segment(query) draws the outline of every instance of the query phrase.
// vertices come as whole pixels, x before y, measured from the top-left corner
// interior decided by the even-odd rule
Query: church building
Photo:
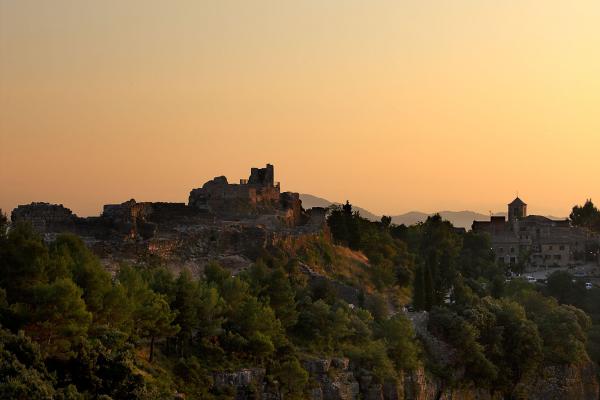
[[[556,220],[538,215],[528,215],[526,203],[518,197],[508,205],[508,217],[502,216],[491,216],[489,221],[474,221],[472,227],[473,232],[484,232],[490,235],[492,247],[494,251],[498,262],[512,265],[522,263],[529,267],[565,267],[580,264],[585,258],[586,249],[591,245],[599,241],[598,235],[580,227],[573,227],[568,219],[562,220]]]

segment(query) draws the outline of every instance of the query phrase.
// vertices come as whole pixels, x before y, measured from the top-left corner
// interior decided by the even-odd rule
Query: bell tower
[[[517,220],[527,217],[527,204],[522,201],[518,196],[516,199],[511,202],[508,206],[508,222],[512,223]]]

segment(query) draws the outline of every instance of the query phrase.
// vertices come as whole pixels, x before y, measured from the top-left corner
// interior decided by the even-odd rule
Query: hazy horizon
[[[103,204],[129,200],[186,202],[190,190],[221,174],[234,181],[248,176],[250,167],[272,163],[283,190],[307,193],[334,201],[348,200],[377,214],[399,214],[410,211],[470,210],[483,213],[503,211],[517,193],[529,204],[529,213],[567,217],[572,206],[591,198],[600,200],[599,172],[600,124],[596,109],[600,101],[600,2],[525,1],[514,4],[466,1],[282,1],[77,1],[60,0],[49,2],[0,0],[0,208],[9,213],[16,205],[39,201],[62,203],[81,216],[98,214]]]

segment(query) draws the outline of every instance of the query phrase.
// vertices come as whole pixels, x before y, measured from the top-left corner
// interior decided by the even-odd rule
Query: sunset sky
[[[247,177],[250,167],[273,163],[283,189],[317,195],[335,201],[349,200],[376,213],[396,214],[408,211],[471,210],[482,212],[503,210],[517,192],[529,204],[529,212],[567,216],[572,205],[590,198],[600,201],[600,1],[373,0],[264,0],[172,1],[0,0],[0,208],[8,212],[17,205],[37,201],[60,202],[80,215],[99,214],[102,204],[126,201],[187,201],[189,190],[220,174],[233,181]]]

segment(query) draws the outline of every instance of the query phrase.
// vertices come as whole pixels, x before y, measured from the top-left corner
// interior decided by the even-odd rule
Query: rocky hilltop
[[[199,188],[191,190],[188,203],[138,202],[132,199],[119,204],[106,204],[100,216],[81,218],[62,205],[43,203],[34,203],[19,206],[12,211],[11,218],[13,222],[27,221],[49,241],[59,233],[70,232],[79,235],[99,257],[110,270],[119,262],[145,262],[155,257],[176,270],[186,266],[197,274],[208,261],[215,259],[234,270],[245,267],[265,248],[284,237],[319,233],[325,222],[325,209],[317,207],[307,210],[303,208],[298,193],[280,192],[280,184],[274,181],[274,167],[269,164],[264,168],[252,168],[249,178],[240,180],[240,184],[230,184],[224,176],[216,177]]]

